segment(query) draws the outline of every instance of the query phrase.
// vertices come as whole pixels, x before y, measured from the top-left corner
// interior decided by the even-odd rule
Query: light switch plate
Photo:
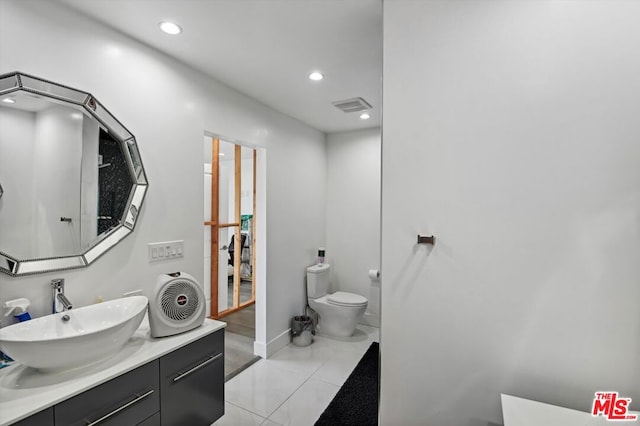
[[[184,240],[179,240],[175,241],[148,243],[148,256],[149,262],[153,262],[178,258],[184,258]]]

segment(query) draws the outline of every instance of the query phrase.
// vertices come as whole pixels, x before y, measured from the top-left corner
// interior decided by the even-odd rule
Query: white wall
[[[57,276],[66,277],[68,297],[78,306],[93,302],[99,295],[106,299],[118,297],[125,291],[153,286],[159,273],[184,270],[203,282],[203,157],[202,138],[205,131],[229,136],[266,148],[268,160],[265,183],[268,195],[266,221],[268,237],[265,253],[268,291],[260,294],[255,314],[264,318],[263,328],[256,330],[258,341],[265,344],[286,335],[290,317],[301,310],[304,300],[304,267],[313,261],[315,248],[324,243],[326,184],[325,135],[267,107],[137,42],[72,12],[53,2],[0,0],[0,73],[19,70],[92,93],[135,135],[149,180],[150,187],[135,230],[132,234],[87,269],[17,278],[0,275],[0,301],[20,296],[30,297],[37,315],[47,312],[49,304],[48,282]],[[147,242],[185,240],[185,259],[147,263]]]
[[[227,263],[228,251],[220,249],[214,258],[212,258],[211,245],[211,226],[204,226],[204,277],[205,295],[207,303],[207,316],[211,315],[211,263],[212,259],[217,261],[219,266],[218,273],[218,312],[222,311],[228,308],[228,296],[227,275],[228,271],[226,267]],[[205,163],[204,182],[204,221],[212,221],[211,210],[212,180],[212,170],[211,163]],[[226,214],[228,201],[228,196],[223,195],[228,193],[229,188],[228,181],[229,176],[221,168],[219,178],[220,183],[219,188],[220,194],[218,208]],[[233,230],[232,228],[221,228],[218,232],[218,240],[221,245],[227,245]],[[205,136],[205,143],[211,153],[211,137]],[[228,222],[225,218],[224,223]]]
[[[381,142],[380,127],[362,130],[329,134],[327,140],[327,178],[328,182],[327,195],[327,260],[332,266],[332,283],[333,291],[341,290],[362,295],[368,299],[368,308],[361,322],[375,326],[379,326],[380,290],[380,281],[372,280],[367,276],[370,269],[380,269],[380,188]]]
[[[211,244],[212,237],[211,234],[211,226],[206,226],[203,228],[204,236],[204,279],[203,283],[206,301],[206,315],[211,316],[211,286],[207,284],[211,282],[211,263],[212,259]],[[203,220],[207,222],[212,220],[211,214],[212,174],[212,165],[205,160],[204,169],[204,190],[203,194],[204,200],[204,211]],[[211,138],[206,136],[204,141],[205,147],[211,144]]]
[[[596,391],[609,388],[633,399],[633,409],[640,410],[640,262],[640,84],[640,56],[634,53],[640,34],[640,3],[624,1],[393,1],[384,2],[384,55],[383,188],[382,217],[381,424],[478,425],[501,423],[500,392],[589,411]],[[418,233],[437,237],[434,249],[414,244]]]
[[[242,154],[243,156],[241,164],[241,215],[253,215],[253,209],[253,150],[250,148],[242,147]]]

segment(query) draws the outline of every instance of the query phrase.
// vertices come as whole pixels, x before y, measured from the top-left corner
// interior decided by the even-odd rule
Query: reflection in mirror
[[[6,191],[0,203],[0,271],[13,275],[31,274],[86,266],[130,233],[134,226],[147,189],[147,181],[134,137],[90,94],[20,73],[12,73],[0,76],[0,178]]]
[[[122,149],[122,145],[101,128],[99,140],[98,172],[98,196],[97,235],[103,234],[118,225],[124,213],[133,183]]]

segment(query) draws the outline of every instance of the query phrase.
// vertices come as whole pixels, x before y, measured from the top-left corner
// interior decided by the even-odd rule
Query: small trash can
[[[301,316],[296,316],[291,319],[292,343],[298,346],[309,346],[312,342],[312,335],[315,334],[314,326],[312,320],[310,316],[303,315]]]

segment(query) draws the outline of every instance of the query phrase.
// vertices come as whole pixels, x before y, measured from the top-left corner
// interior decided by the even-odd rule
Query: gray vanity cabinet
[[[224,329],[220,329],[165,355],[152,360],[141,366],[13,424],[13,426],[154,426],[209,426],[224,414]]]
[[[158,373],[159,360],[155,360],[127,373],[56,405],[54,409],[56,425],[80,426],[95,425],[105,426],[138,425],[156,413],[160,410],[160,391]]]
[[[12,426],[54,426],[54,416],[53,407],[50,407],[16,423]]]
[[[136,426],[158,426],[161,424],[160,421],[160,413],[158,412],[141,423],[140,423]]]
[[[160,358],[161,416],[161,426],[208,426],[224,414],[224,330],[220,330]]]

